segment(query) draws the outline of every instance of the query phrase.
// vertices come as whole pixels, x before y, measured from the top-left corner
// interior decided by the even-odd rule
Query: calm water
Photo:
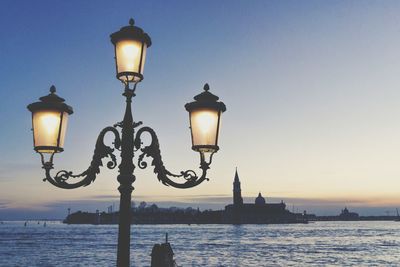
[[[245,225],[241,226],[221,225],[133,225],[131,254],[132,266],[149,266],[152,246],[163,241],[165,232],[169,232],[169,240],[175,253],[175,258],[179,266],[336,266],[400,266],[400,222],[318,222],[305,225]],[[65,225],[58,222],[47,222],[47,227],[43,227],[43,222],[39,225],[35,222],[29,222],[26,228],[23,222],[4,222],[0,227],[0,266],[115,266],[117,225]]]

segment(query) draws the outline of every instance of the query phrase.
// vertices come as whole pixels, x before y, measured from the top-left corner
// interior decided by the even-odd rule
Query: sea
[[[154,244],[164,242],[166,232],[174,253],[174,257],[178,266],[258,266],[400,266],[400,222],[388,221],[364,221],[360,222],[314,222],[306,224],[256,225],[132,225],[131,238],[131,266],[150,266],[151,259],[150,254]],[[117,243],[117,225],[67,225],[57,221],[47,221],[45,227],[43,221],[28,221],[25,227],[25,221],[4,221],[0,226],[0,266],[60,266],[64,267],[75,266],[115,266]]]

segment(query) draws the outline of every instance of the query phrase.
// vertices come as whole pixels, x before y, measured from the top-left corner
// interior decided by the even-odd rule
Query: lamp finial
[[[133,18],[130,18],[129,23],[130,26],[134,26],[135,21],[134,20]]]
[[[203,88],[205,91],[209,91],[210,89],[208,83],[206,83]]]
[[[56,88],[53,84],[50,88],[50,93],[54,94],[56,92]]]

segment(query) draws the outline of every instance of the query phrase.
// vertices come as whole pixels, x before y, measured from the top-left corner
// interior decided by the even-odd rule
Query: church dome
[[[264,200],[264,196],[263,198],[260,192],[255,200],[255,204],[258,205],[265,205],[266,203],[265,198]]]

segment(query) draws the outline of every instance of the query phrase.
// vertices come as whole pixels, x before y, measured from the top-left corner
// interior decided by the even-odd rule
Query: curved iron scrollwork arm
[[[116,157],[113,153],[114,149],[119,149],[121,145],[121,141],[119,133],[117,129],[113,127],[105,127],[100,133],[97,139],[96,145],[93,156],[92,160],[88,169],[81,173],[76,175],[69,171],[64,170],[58,171],[54,177],[51,177],[50,172],[53,168],[53,163],[52,161],[54,153],[50,158],[49,162],[44,162],[44,158],[42,154],[41,155],[43,167],[41,168],[45,169],[46,178],[42,181],[48,181],[55,186],[61,188],[68,189],[72,189],[88,185],[96,179],[96,175],[100,172],[100,166],[103,166],[102,159],[107,157],[111,157],[107,163],[107,168],[114,169],[117,165]],[[109,147],[104,144],[104,138],[107,132],[112,132],[115,138],[113,144],[114,144],[114,148]],[[73,183],[69,183],[68,180],[70,178],[77,178],[80,177],[84,177],[83,179],[77,182]]]
[[[135,138],[134,143],[136,149],[142,151],[138,158],[138,168],[144,169],[147,167],[148,163],[144,161],[145,156],[153,159],[150,165],[154,166],[154,171],[157,175],[158,180],[164,184],[178,188],[190,188],[195,186],[201,183],[205,180],[210,180],[206,177],[207,171],[212,161],[213,153],[210,156],[209,162],[206,161],[204,153],[200,153],[200,168],[202,172],[201,176],[198,176],[195,171],[191,170],[181,171],[180,174],[174,174],[166,169],[162,160],[161,155],[158,139],[155,132],[152,128],[148,127],[143,127],[138,130]],[[141,135],[144,133],[148,133],[151,137],[151,143],[148,145],[141,148],[142,144]],[[178,183],[171,180],[168,176],[173,177],[179,178],[183,178],[186,180],[182,183]]]

